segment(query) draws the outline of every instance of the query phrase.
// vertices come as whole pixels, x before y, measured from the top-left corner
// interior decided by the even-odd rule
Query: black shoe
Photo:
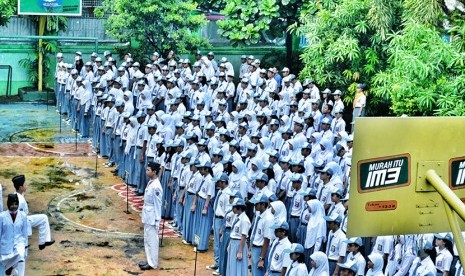
[[[13,267],[8,268],[10,269],[5,270],[5,275],[12,275],[13,269]]]
[[[43,244],[39,245],[39,250],[43,250],[45,247],[53,245],[55,242],[55,240],[50,240],[52,241],[46,242]]]
[[[138,192],[134,194],[137,196],[143,196],[144,194],[145,193],[140,193]]]
[[[149,264],[146,262],[144,263],[140,263],[138,264],[140,268],[144,266],[147,266]]]
[[[151,270],[154,268],[152,267],[147,264],[144,265],[140,266],[140,269],[143,270]]]

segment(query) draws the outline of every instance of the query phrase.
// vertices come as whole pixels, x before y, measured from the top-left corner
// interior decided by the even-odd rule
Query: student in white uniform
[[[32,235],[32,228],[38,228],[39,232],[39,250],[43,250],[47,246],[49,246],[55,243],[55,241],[51,239],[50,228],[48,217],[44,214],[28,215],[29,213],[28,205],[24,197],[24,193],[25,193],[27,189],[27,185],[25,183],[25,175],[18,175],[13,178],[12,181],[16,190],[16,194],[18,195],[19,203],[18,210],[23,212],[27,216],[28,226],[28,235]]]
[[[308,274],[307,266],[305,265],[304,254],[304,249],[302,245],[297,243],[293,243],[291,246],[290,251],[290,258],[292,261],[291,265],[289,267],[286,272],[285,276],[307,276]]]
[[[235,221],[232,226],[230,237],[230,243],[228,249],[228,257],[226,275],[243,276],[248,275],[248,263],[247,254],[248,250],[246,242],[251,225],[250,221],[245,213],[246,207],[245,203],[243,199],[239,199],[233,206],[233,211],[237,216]]]
[[[269,246],[269,240],[265,234],[270,231],[268,226],[273,225],[273,216],[271,212],[267,212],[269,204],[269,197],[262,193],[260,197],[253,197],[249,202],[255,205],[255,211],[257,212],[253,221],[252,228],[252,232],[250,242],[249,256],[251,260],[251,271],[253,276],[261,276],[265,275],[266,269],[264,262],[264,258],[266,257],[266,253]]]
[[[310,256],[311,265],[312,267],[308,275],[309,276],[329,276],[329,271],[328,260],[327,255],[320,251],[317,251]]]
[[[372,254],[368,256],[368,266],[369,270],[368,270],[366,275],[369,276],[384,276],[382,269],[383,270],[384,261],[382,255],[377,253],[372,253]]]
[[[25,251],[28,244],[28,226],[26,214],[18,210],[19,206],[18,194],[9,194],[7,200],[7,206],[8,210],[0,213],[0,266],[3,275],[4,269],[11,273],[14,268],[15,271],[14,275],[24,276],[25,272]]]
[[[433,247],[431,242],[427,240],[420,240],[420,243],[416,245],[418,246],[417,255],[418,256],[413,262],[409,272],[409,276],[423,276],[429,274],[436,275],[437,272],[435,264],[432,258],[436,258],[436,249]]]
[[[346,251],[347,247],[345,243],[346,239],[346,236],[340,228],[340,225],[343,219],[336,213],[331,216],[325,216],[324,218],[327,222],[328,229],[330,229],[327,240],[326,249],[326,255],[328,256],[329,268],[329,275],[338,275],[341,267],[337,264],[342,264],[346,255]]]
[[[144,246],[147,259],[147,263],[139,264],[141,270],[147,270],[156,269],[158,266],[158,260],[159,244],[158,231],[161,218],[162,200],[163,190],[160,182],[158,178],[158,175],[160,171],[160,165],[156,163],[150,162],[147,166],[146,173],[150,180],[145,188],[144,199],[144,204],[142,210],[142,222],[144,225]]]
[[[219,268],[220,244],[220,235],[221,229],[224,223],[224,218],[227,211],[227,206],[229,199],[229,195],[227,192],[230,188],[227,188],[229,178],[226,173],[222,173],[221,175],[212,179],[212,180],[219,189],[214,201],[213,208],[214,213],[213,230],[214,236],[213,240],[214,254],[214,259],[215,263],[211,266],[207,266],[207,269],[216,270]],[[226,192],[225,194],[225,189],[227,189]]]
[[[453,257],[452,255],[453,251],[452,242],[452,237],[450,233],[439,233],[435,234],[436,242],[436,250],[437,254],[435,263],[437,271],[437,275],[448,275],[449,273]]]
[[[268,259],[268,276],[279,276],[285,274],[291,263],[290,257],[288,253],[291,247],[291,243],[288,238],[289,225],[286,221],[282,221],[275,224],[270,228],[274,229],[276,238],[270,247],[270,251]]]
[[[356,275],[361,275],[361,276],[365,275],[365,273],[366,261],[364,257],[361,253],[360,250],[363,244],[362,239],[358,237],[352,237],[354,238],[347,239],[346,244],[347,242],[347,251],[349,251],[349,253],[346,258],[347,261],[354,261],[357,265],[358,269]]]

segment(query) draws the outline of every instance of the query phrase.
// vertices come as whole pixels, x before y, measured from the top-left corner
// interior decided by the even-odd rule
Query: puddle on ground
[[[6,103],[0,105],[0,142],[31,142],[66,143],[85,142],[89,139],[83,139],[78,137],[71,131],[71,127],[61,120],[59,115],[55,110],[54,106],[42,104],[38,103]],[[60,121],[61,123],[61,133],[60,130]]]

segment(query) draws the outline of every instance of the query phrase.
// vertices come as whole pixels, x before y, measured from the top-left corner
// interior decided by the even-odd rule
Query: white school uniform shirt
[[[16,192],[16,193],[18,197],[19,203],[18,210],[21,211],[26,215],[30,214],[29,213],[28,205],[23,195],[21,194]],[[0,187],[1,189],[1,185]]]
[[[233,224],[236,219],[236,215],[233,212],[231,208],[232,208],[228,201],[228,209],[225,216],[225,227],[227,227],[231,228]]]
[[[146,152],[146,156],[154,158],[156,155],[157,150],[156,147],[156,140],[158,139],[154,139],[158,136],[155,134],[151,136],[149,134],[148,139],[148,140]]]
[[[357,254],[353,255],[353,252],[351,252],[347,255],[346,260],[350,260],[355,262],[356,263],[358,268],[357,275],[365,275],[366,260],[365,260],[363,256],[359,251]]]
[[[267,214],[264,212],[260,214],[256,214],[255,217],[252,222],[252,227],[251,238],[253,238],[254,239],[250,241],[252,245],[257,246],[263,246],[264,240],[264,236],[266,228],[265,229],[266,223],[265,225],[264,216]]]
[[[275,239],[272,244],[270,248],[270,253],[268,261],[269,266],[268,270],[271,271],[282,271],[283,267],[289,267],[291,264],[290,254],[284,250],[286,249],[290,249],[291,247],[291,243],[287,237],[280,240],[279,239]],[[273,252],[273,255],[271,255],[271,252]]]
[[[206,200],[209,195],[212,200],[215,196],[215,183],[213,183],[212,178],[213,177],[209,174],[203,178],[203,179],[201,183],[200,190],[199,188],[198,196]]]
[[[251,227],[251,225],[250,221],[245,212],[242,212],[236,219],[236,220],[233,224],[231,233],[230,238],[233,239],[241,239],[244,234],[247,238],[248,236],[249,231]]]
[[[199,171],[195,172],[188,181],[188,187],[187,185],[188,192],[196,194],[202,181],[202,176]]]
[[[216,163],[213,163],[212,166],[213,175],[216,177],[220,177],[224,170],[223,164],[220,162]]]
[[[118,110],[117,112],[116,107],[113,107],[108,111],[105,123],[105,127],[114,127],[115,124],[119,115]]]
[[[331,192],[333,188],[333,186],[330,181],[325,185],[320,185],[317,191],[316,197],[324,205],[328,204],[332,204],[331,197]]]
[[[422,260],[419,257],[415,258],[409,271],[409,275],[414,276],[423,276],[428,274],[429,273],[433,273],[431,274],[436,275],[437,270],[435,265],[429,256]]]
[[[394,249],[393,246],[393,236],[379,236],[377,237],[376,238],[375,243],[372,250],[372,253],[377,253],[381,255],[388,254]]]
[[[185,164],[183,168],[181,168],[181,172],[179,182],[179,186],[182,187],[186,187],[187,183],[190,179],[193,173],[192,172],[190,169],[190,165],[189,164]]]
[[[263,213],[259,215],[260,219],[256,225],[257,229],[255,232],[255,235],[253,241],[251,241],[252,244],[258,246],[263,246],[264,242],[265,237],[266,238],[270,240],[270,244],[275,239],[274,230],[270,228],[272,227],[274,223],[274,217],[270,209],[266,209]],[[254,229],[253,228],[251,233],[253,233]],[[254,222],[255,224],[255,219]]]
[[[345,257],[346,255],[347,245],[346,240],[346,236],[340,228],[336,232],[330,231],[328,235],[327,241],[328,241],[327,245],[326,254],[328,256],[328,260],[337,261],[339,257]]]
[[[332,204],[328,212],[328,216],[331,216],[331,214],[336,213],[343,218],[344,216],[345,210],[346,210],[342,202],[340,202],[336,204]]]
[[[342,100],[343,99],[338,99],[340,100],[335,100],[334,102],[333,109],[331,113],[332,116],[335,117],[335,111],[339,109],[339,110],[343,110],[344,108],[344,104]]]
[[[8,210],[0,213],[0,233],[2,233],[0,240],[0,261],[2,261],[4,256],[8,259],[10,254],[14,254],[16,246],[24,246],[24,247],[28,245],[27,216],[22,211],[18,211],[14,223]]]
[[[160,182],[158,178],[149,181],[145,190],[144,197],[144,204],[142,210],[142,223],[150,225],[158,225],[161,219],[162,200],[163,190]]]
[[[131,128],[129,124],[125,124],[123,127],[123,129],[121,133],[121,139],[125,141],[127,141],[128,135],[129,132]]]
[[[136,145],[138,147],[142,147],[144,143],[144,141],[148,141],[149,135],[147,126],[143,125],[140,125],[138,131],[137,130]]]
[[[215,214],[215,216],[223,217],[224,218],[226,214],[227,210],[227,206],[229,203],[229,199],[230,197],[228,193],[230,192],[229,188],[227,187],[222,190],[219,191],[216,198],[217,202],[216,209],[214,210]]]
[[[333,119],[331,123],[331,127],[333,134],[333,135],[337,135],[340,132],[345,130],[346,126],[346,124],[342,117],[341,118],[337,118]]]
[[[305,263],[298,263],[297,261],[293,261],[290,266],[287,270],[285,276],[306,276],[308,275],[308,271]]]
[[[277,190],[279,187],[279,190],[283,190],[287,191],[287,188],[290,181],[289,180],[292,174],[293,173],[289,170],[288,169],[285,173],[284,170],[281,174],[281,176],[277,182]]]
[[[293,191],[292,205],[291,208],[291,216],[300,216],[302,213],[304,209],[304,198],[301,194],[300,195],[296,189],[295,191]]]
[[[447,248],[445,248],[441,250],[440,251],[438,247],[436,247],[437,256],[436,257],[436,263],[435,263],[437,270],[442,271],[440,272],[450,271],[450,267],[452,262],[453,257],[451,253],[449,252]]]

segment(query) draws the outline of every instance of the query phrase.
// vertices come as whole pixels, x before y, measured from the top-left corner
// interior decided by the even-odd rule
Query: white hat
[[[63,54],[60,52],[61,53],[57,53],[56,57],[59,58],[63,58]]]

